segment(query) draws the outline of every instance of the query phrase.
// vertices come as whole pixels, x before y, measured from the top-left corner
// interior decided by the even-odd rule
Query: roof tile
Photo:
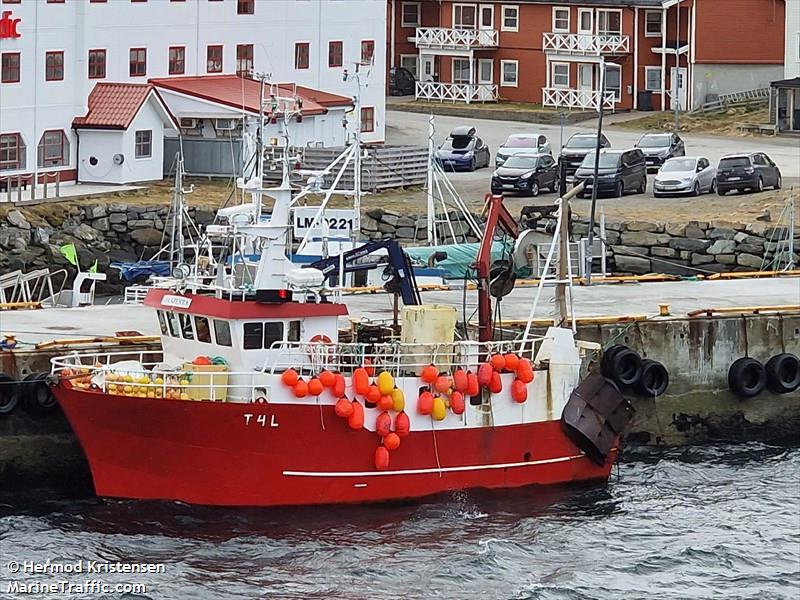
[[[149,84],[117,83],[106,83],[102,82],[95,85],[88,98],[88,110],[86,116],[73,118],[73,128],[94,128],[127,129],[152,90],[153,86]]]

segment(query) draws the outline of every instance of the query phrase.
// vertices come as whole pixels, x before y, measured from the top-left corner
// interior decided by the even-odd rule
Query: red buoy
[[[410,419],[405,412],[399,412],[396,416],[394,426],[395,432],[398,436],[403,437],[407,436],[410,430]]]
[[[348,418],[352,415],[354,411],[352,402],[348,398],[344,397],[340,397],[335,404],[334,409],[336,415],[342,418]]]
[[[515,379],[511,386],[511,395],[513,400],[518,403],[524,403],[527,399],[527,387],[525,383],[519,379]]]
[[[348,419],[348,424],[350,428],[355,430],[362,429],[364,424],[364,409],[362,405],[355,399],[352,403],[353,412]]]
[[[345,379],[343,375],[337,373],[334,377],[334,383],[332,388],[332,392],[335,397],[341,397],[345,395],[346,385]]]
[[[375,368],[374,367],[371,359],[365,357],[364,360],[364,365],[368,376],[370,377],[374,376],[375,372]]]
[[[468,370],[467,375],[468,386],[467,389],[467,395],[471,396],[475,396],[479,395],[480,391],[480,387],[477,375]]]
[[[387,470],[389,467],[389,453],[388,449],[384,446],[378,446],[375,453],[375,466],[377,470]]]
[[[451,382],[450,377],[446,376],[438,376],[434,383],[434,387],[437,392],[442,393],[446,393],[452,386]]]
[[[294,385],[293,390],[294,396],[297,398],[303,398],[307,396],[308,392],[308,386],[305,381],[301,379]]]
[[[495,370],[492,374],[490,383],[489,388],[492,394],[496,394],[502,392],[502,381],[500,377],[500,373]]]
[[[366,369],[359,367],[354,370],[352,379],[354,390],[357,395],[365,396],[369,389],[369,376]]]
[[[281,380],[283,384],[289,387],[293,387],[299,380],[299,376],[296,370],[290,368],[283,372],[281,376]]]
[[[450,408],[454,414],[459,415],[463,414],[465,410],[465,402],[464,397],[462,393],[458,391],[454,391],[450,397]]]
[[[433,365],[428,365],[422,369],[420,377],[426,383],[431,384],[435,382],[437,377],[439,373],[437,368]]]
[[[419,414],[424,415],[431,415],[433,408],[433,402],[434,398],[432,393],[425,391],[420,394],[418,399],[417,410]]]
[[[378,386],[373,384],[374,385],[369,385],[365,397],[367,402],[372,404],[376,404],[380,401],[381,395]]]
[[[488,362],[487,362],[480,365],[477,376],[479,385],[483,387],[489,387],[492,379],[492,375],[494,371],[492,365]]]
[[[498,372],[503,370],[506,368],[505,359],[502,354],[495,354],[490,357],[490,362],[493,368]]]
[[[516,371],[519,364],[520,359],[517,355],[512,353],[509,353],[504,356],[505,362],[505,368],[509,371]]]
[[[391,395],[381,395],[379,400],[377,404],[378,409],[385,411],[392,410],[394,406],[394,402]]]
[[[322,394],[324,390],[324,387],[321,381],[317,378],[311,378],[307,384],[308,394],[312,396],[318,396]]]
[[[524,383],[530,383],[534,380],[535,376],[533,369],[530,363],[527,359],[521,359],[518,366],[517,371],[517,378],[521,380]]]
[[[383,444],[388,450],[392,451],[398,449],[401,441],[399,435],[395,433],[390,433],[383,438]]]
[[[331,388],[334,386],[336,379],[336,375],[332,372],[328,370],[322,370],[318,376],[319,380],[325,388]]]
[[[453,387],[459,392],[463,394],[468,391],[468,380],[467,373],[462,369],[456,369],[453,375]]]
[[[379,414],[376,419],[376,432],[379,436],[383,437],[389,434],[391,431],[392,420],[388,412],[384,411]]]

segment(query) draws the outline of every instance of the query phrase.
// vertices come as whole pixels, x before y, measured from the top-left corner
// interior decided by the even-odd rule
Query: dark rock
[[[690,268],[687,261],[674,259],[663,259],[653,258],[653,272],[664,274],[682,276],[690,276],[697,275],[697,271]]]
[[[666,258],[675,258],[679,256],[679,252],[675,249],[662,247],[654,247],[650,249],[650,253],[654,256]]]
[[[92,220],[102,218],[107,216],[107,210],[106,206],[102,204],[96,205],[91,205],[84,207],[84,212],[86,220]]]
[[[736,264],[736,258],[737,258],[735,254],[719,254],[714,257],[717,262],[723,265],[731,265]]]
[[[710,263],[714,262],[714,258],[715,257],[701,254],[691,254],[691,265],[701,265]]]
[[[733,253],[736,248],[736,242],[732,239],[717,239],[707,250],[708,254],[726,254]]]
[[[160,231],[153,229],[137,229],[130,234],[132,239],[139,244],[145,246],[160,246],[162,239],[162,234]]]
[[[734,240],[734,238],[737,233],[734,229],[718,227],[709,231],[708,238],[714,240]]]
[[[615,255],[616,270],[620,272],[628,272],[636,274],[646,274],[651,272],[651,263],[649,259],[645,258],[622,255]]]
[[[672,238],[668,235],[663,233],[655,233],[644,231],[632,231],[622,233],[621,240],[623,244],[637,246],[655,246],[668,244]]]
[[[105,217],[97,219],[92,222],[92,227],[98,231],[105,232],[109,231],[110,227],[109,218]]]
[[[632,256],[638,256],[647,257],[649,248],[645,247],[629,246],[625,246],[615,245],[617,246],[612,246],[612,250],[615,256],[621,255]]]
[[[23,214],[18,210],[14,209],[14,210],[9,211],[6,217],[6,221],[13,226],[21,229],[30,230],[31,226]]]
[[[701,252],[706,250],[712,243],[710,240],[702,239],[674,238],[669,241],[669,246],[675,249],[696,252]]]
[[[414,239],[415,235],[415,231],[413,227],[398,227],[395,233],[397,238],[410,239]]]
[[[764,247],[764,243],[762,242],[758,244],[750,243],[737,244],[736,251],[739,253],[755,254],[759,254],[763,253]]]
[[[763,263],[762,257],[749,254],[737,254],[737,264],[741,266],[748,267],[755,269],[760,269]]]
[[[395,227],[389,224],[384,222],[380,222],[378,225],[378,232],[385,234],[388,233],[394,233],[394,232],[396,228]]]
[[[644,221],[633,221],[625,223],[627,231],[636,232],[662,233],[666,230],[664,224]]]

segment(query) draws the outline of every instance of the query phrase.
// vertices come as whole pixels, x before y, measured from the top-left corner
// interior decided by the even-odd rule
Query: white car
[[[502,166],[509,157],[518,154],[552,154],[550,143],[545,135],[536,133],[511,134],[507,139],[499,148],[496,155],[495,162],[497,167]]]
[[[661,197],[671,195],[692,194],[696,196],[706,192],[715,193],[717,184],[716,179],[716,169],[706,157],[675,157],[666,161],[655,176],[653,187],[655,197]]]

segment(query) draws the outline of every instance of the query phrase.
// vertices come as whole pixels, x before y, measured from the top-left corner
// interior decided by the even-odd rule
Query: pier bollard
[[[669,309],[670,305],[667,303],[660,303],[659,306],[659,316],[670,316],[670,312]]]

